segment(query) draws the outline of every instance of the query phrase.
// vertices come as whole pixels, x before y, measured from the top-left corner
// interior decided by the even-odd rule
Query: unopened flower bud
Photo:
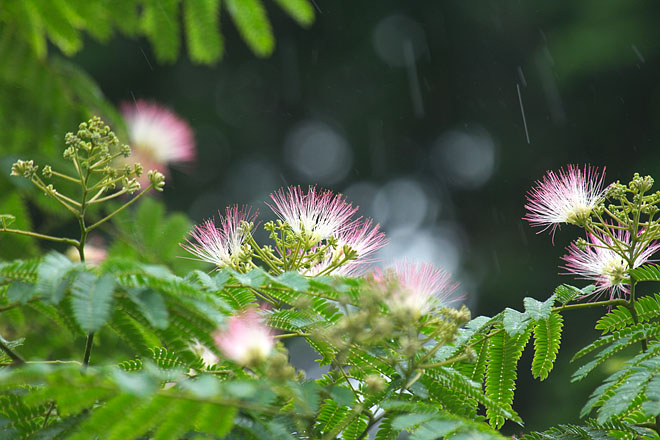
[[[140,189],[140,185],[138,181],[136,179],[132,179],[124,178],[122,181],[123,187],[128,193],[132,194]]]
[[[163,191],[162,190],[165,184],[165,177],[163,174],[156,170],[150,170],[148,173],[148,177],[149,181],[155,190],[159,191]]]
[[[37,172],[39,166],[35,166],[32,160],[27,161],[19,160],[13,164],[10,175],[12,176],[16,176],[28,178],[32,178]]]
[[[52,169],[50,165],[46,165],[42,170],[42,173],[45,178],[49,178],[52,177]]]
[[[135,163],[133,169],[133,171],[136,177],[140,177],[143,173],[144,170],[141,164],[139,163]]]
[[[50,184],[46,186],[45,191],[45,195],[49,197],[54,197],[57,193],[57,191],[52,184]]]
[[[71,160],[74,158],[75,154],[75,149],[72,145],[64,150],[63,155],[64,159]]]
[[[131,149],[129,145],[123,144],[120,149],[121,154],[125,157],[129,157],[131,154]]]

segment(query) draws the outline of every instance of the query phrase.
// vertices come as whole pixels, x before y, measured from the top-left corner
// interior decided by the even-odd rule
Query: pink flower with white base
[[[216,345],[226,358],[242,365],[249,366],[264,360],[269,356],[275,345],[274,338],[270,330],[263,322],[254,310],[249,310],[240,315],[230,317],[228,321],[228,325],[226,330],[219,331],[214,334],[214,338]]]
[[[346,276],[360,276],[367,270],[373,261],[372,256],[376,251],[384,246],[388,241],[385,237],[384,233],[380,231],[378,224],[374,226],[372,220],[368,219],[367,220],[354,222],[348,227],[344,229],[336,235],[337,244],[335,248],[325,260],[309,269],[305,274],[312,275],[323,273],[331,266],[345,259],[344,247],[348,246],[357,254],[355,258],[347,261],[338,267],[327,273]]]
[[[286,189],[281,189],[270,196],[275,205],[269,205],[281,220],[289,225],[296,236],[304,236],[310,246],[336,235],[351,224],[351,218],[358,208],[345,201],[341,194],[335,194],[328,190],[321,190],[317,191],[315,187],[310,186],[305,194],[299,186],[293,186]]]
[[[196,157],[196,151],[193,133],[189,125],[172,111],[158,104],[142,100],[132,103],[125,102],[121,104],[121,111],[127,126],[132,152],[131,161],[140,163],[145,170],[155,169],[167,176],[169,175],[167,165],[186,163],[194,161]],[[144,174],[139,180],[142,186],[148,183]]]
[[[586,166],[582,169],[574,165],[568,165],[566,170],[562,169],[557,173],[550,170],[542,180],[536,182],[536,186],[527,193],[527,214],[524,218],[533,226],[541,227],[545,230],[551,227],[553,233],[561,223],[582,224],[602,199],[605,193],[603,186],[604,170],[600,171],[596,167]]]
[[[251,214],[247,207],[240,208],[236,206],[226,208],[225,216],[220,215],[219,224],[215,223],[214,219],[209,219],[200,225],[195,226],[185,244],[180,245],[199,260],[212,263],[219,267],[229,266],[234,268],[241,260],[244,253],[244,245],[248,232],[241,228],[241,223],[245,221],[249,223],[254,221],[256,214]]]
[[[446,306],[460,298],[453,297],[458,285],[452,281],[449,273],[428,263],[414,263],[405,261],[397,263],[393,267],[383,272],[378,268],[374,273],[374,278],[377,284],[388,285],[392,288],[391,296],[386,300],[391,309],[404,309],[419,315],[429,313],[433,308]]]
[[[629,293],[628,281],[629,277],[628,272],[631,268],[628,262],[621,254],[612,238],[606,235],[600,235],[588,234],[584,250],[573,242],[567,249],[569,253],[561,258],[567,263],[563,268],[568,272],[564,273],[575,275],[579,278],[592,281],[596,287],[591,297],[596,298],[605,292],[609,292],[609,298],[625,296]],[[660,249],[660,243],[654,241],[647,244],[642,252],[637,255],[631,267],[636,268],[649,261],[652,256]],[[614,237],[619,242],[618,246],[624,250],[630,248],[631,244],[630,235],[627,231],[617,230]]]

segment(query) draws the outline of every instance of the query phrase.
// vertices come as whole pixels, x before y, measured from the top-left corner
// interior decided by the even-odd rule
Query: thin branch
[[[86,228],[87,232],[91,231],[105,222],[131,205],[139,199],[151,189],[154,187],[151,183],[150,185],[132,199],[122,206],[95,223],[90,226]]]
[[[25,360],[17,353],[10,348],[1,337],[0,339],[0,350],[4,351],[12,360],[12,365],[21,365],[25,364]]]
[[[29,236],[40,239],[69,244],[75,246],[79,246],[79,242],[73,239],[60,237],[56,237],[29,231],[25,231],[21,230],[3,227],[0,228],[0,232],[14,233],[15,234]]]

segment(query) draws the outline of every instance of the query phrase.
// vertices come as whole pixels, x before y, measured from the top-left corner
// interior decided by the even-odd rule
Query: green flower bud
[[[35,166],[32,160],[27,161],[19,160],[13,164],[10,175],[13,176],[23,177],[27,178],[31,178],[36,175],[39,166]]]
[[[130,156],[131,154],[131,149],[129,145],[128,145],[125,144],[121,146],[120,151],[122,155],[126,158]],[[114,137],[114,134],[113,135]],[[116,140],[116,137],[115,138]]]
[[[64,151],[63,155],[64,159],[71,160],[74,158],[75,154],[75,148],[72,146],[69,147],[64,150]]]
[[[140,190],[140,183],[135,179],[129,179],[125,177],[122,181],[123,187],[129,194],[132,194],[137,191]]]
[[[165,177],[163,174],[156,170],[150,170],[148,173],[148,177],[149,181],[157,191],[162,191],[163,188],[165,184]]]
[[[50,165],[45,165],[42,170],[42,174],[45,178],[49,178],[52,177],[52,169]]]

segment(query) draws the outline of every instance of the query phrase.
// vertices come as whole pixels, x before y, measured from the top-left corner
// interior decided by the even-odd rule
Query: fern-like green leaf
[[[311,25],[313,23],[315,16],[313,7],[309,0],[276,0],[279,6],[283,9],[301,25],[306,27]]]
[[[491,337],[490,343],[488,349],[488,363],[486,373],[485,388],[487,397],[508,409],[512,411],[511,405],[513,401],[515,387],[515,383],[517,376],[517,364],[523,350],[529,339],[531,332],[529,329],[515,337],[511,337],[507,332],[503,331]],[[489,409],[487,415],[492,425],[498,428],[502,426],[505,420],[503,416]]]
[[[109,319],[111,310],[112,300],[115,285],[114,278],[110,275],[106,274],[98,278],[94,275],[88,272],[81,272],[77,274],[71,288],[72,292],[72,300],[71,302],[75,318],[80,326],[84,331],[91,332],[99,330],[104,323]]]
[[[179,23],[179,0],[149,0],[144,3],[144,7],[141,18],[141,28],[153,46],[156,57],[160,62],[167,63],[174,62],[177,58],[180,50]]]
[[[647,264],[633,269],[629,271],[630,276],[633,277],[637,281],[660,281],[660,266],[655,265],[651,264]]]
[[[274,48],[274,39],[269,21],[267,17],[266,12],[261,0],[225,0],[230,15],[240,33],[247,44],[257,56],[265,57],[271,54]]]
[[[223,42],[222,37],[219,31],[220,19],[220,0],[184,0],[183,6],[184,10],[184,20],[187,39],[187,45],[190,59],[194,62],[206,64],[210,64],[217,61],[222,57],[223,49]]]
[[[632,316],[627,308],[623,306],[618,306],[611,310],[597,321],[595,328],[598,330],[602,330],[603,335],[610,332],[621,329],[633,323],[634,323]]]
[[[563,321],[559,313],[554,312],[549,315],[548,319],[537,322],[534,328],[534,347],[535,351],[532,363],[532,376],[541,380],[545,380],[552,369],[560,346]]]
[[[573,359],[581,357],[595,349],[606,345],[610,345],[598,354],[593,360],[585,364],[574,373],[571,379],[572,383],[583,379],[592,371],[610,357],[627,347],[643,340],[660,336],[660,326],[648,324],[638,324],[638,325],[621,330],[609,335],[601,337],[596,341],[583,349],[575,355]]]

